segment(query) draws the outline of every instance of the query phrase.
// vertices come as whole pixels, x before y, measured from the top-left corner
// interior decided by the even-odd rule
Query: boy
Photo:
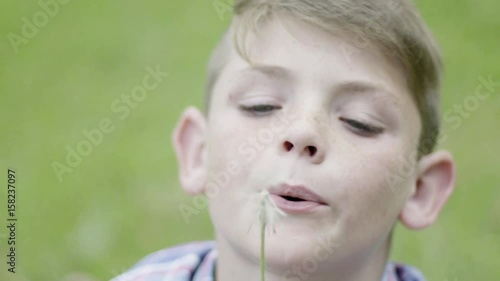
[[[214,51],[209,66],[205,115],[193,107],[185,110],[173,134],[173,140],[179,163],[181,184],[188,193],[207,195],[209,211],[215,228],[215,242],[192,243],[161,251],[146,258],[130,271],[113,280],[119,281],[146,280],[207,280],[230,281],[259,280],[260,245],[259,200],[261,192],[269,192],[271,201],[285,216],[272,223],[272,230],[266,233],[265,263],[267,280],[409,281],[424,280],[423,276],[413,267],[388,262],[394,224],[398,221],[410,229],[422,229],[432,224],[453,190],[455,178],[454,163],[449,153],[442,151],[433,152],[439,129],[439,89],[441,68],[439,52],[433,40],[412,4],[405,0],[275,0],[271,1],[240,0],[234,2],[234,19],[228,31]]]

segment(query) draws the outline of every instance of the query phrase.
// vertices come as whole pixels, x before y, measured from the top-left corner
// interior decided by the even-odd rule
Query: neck
[[[347,261],[327,266],[328,270],[324,271],[318,270],[310,273],[298,268],[289,267],[288,273],[292,272],[295,274],[285,274],[286,270],[267,267],[265,275],[267,281],[300,281],[304,280],[311,281],[329,281],[333,280],[344,281],[381,281],[389,256],[391,241],[391,236],[387,240],[370,254],[364,253],[351,258]],[[244,255],[233,247],[224,238],[218,238],[217,241],[218,256],[217,260],[216,281],[228,281],[232,280],[251,281],[260,280],[260,266],[259,261]]]

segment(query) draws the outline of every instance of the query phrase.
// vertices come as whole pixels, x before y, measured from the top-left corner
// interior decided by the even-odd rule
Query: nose
[[[314,129],[314,124],[307,124],[303,122],[298,122],[301,124],[291,124],[291,128],[288,129],[281,143],[282,149],[286,154],[296,154],[298,157],[306,159],[312,163],[317,164],[321,163],[324,159],[326,154],[326,147],[320,133]]]

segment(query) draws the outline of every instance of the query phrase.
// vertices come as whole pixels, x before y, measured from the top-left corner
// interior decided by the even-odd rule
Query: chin
[[[339,247],[340,243],[335,242],[335,238],[331,237],[330,239],[320,239],[317,233],[310,230],[306,233],[296,232],[278,233],[278,229],[276,233],[269,233],[266,237],[266,264],[277,269],[289,269],[295,265],[301,265],[307,260],[313,261],[317,263],[320,263],[333,258],[333,256],[337,254],[336,249]]]
[[[279,238],[275,239],[269,238],[266,247],[266,263],[272,266],[277,267],[281,267],[283,266],[288,268],[293,265],[301,263],[304,258],[313,254],[312,249],[311,251],[310,246],[296,243],[291,239],[285,239]]]

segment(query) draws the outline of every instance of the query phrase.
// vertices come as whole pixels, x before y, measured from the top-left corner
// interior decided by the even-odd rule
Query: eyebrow
[[[357,92],[357,93],[380,92],[384,92],[388,94],[393,95],[393,93],[382,86],[368,81],[355,80],[351,81],[345,81],[338,84],[334,86],[333,90],[335,94],[350,93]],[[263,74],[273,78],[276,78],[284,80],[292,78],[292,73],[284,67],[272,65],[254,64],[242,70],[241,69],[241,73],[250,73],[255,72]]]
[[[335,95],[340,95],[354,93],[369,93],[380,94],[386,94],[386,96],[394,98],[395,96],[392,91],[390,91],[381,85],[366,81],[361,81],[355,80],[357,81],[346,81],[334,86],[333,91]]]
[[[241,73],[250,73],[255,72],[263,74],[270,77],[271,78],[277,78],[281,80],[285,80],[293,78],[292,77],[292,75],[290,71],[283,67],[279,66],[269,65],[258,64],[254,64],[242,70]]]

